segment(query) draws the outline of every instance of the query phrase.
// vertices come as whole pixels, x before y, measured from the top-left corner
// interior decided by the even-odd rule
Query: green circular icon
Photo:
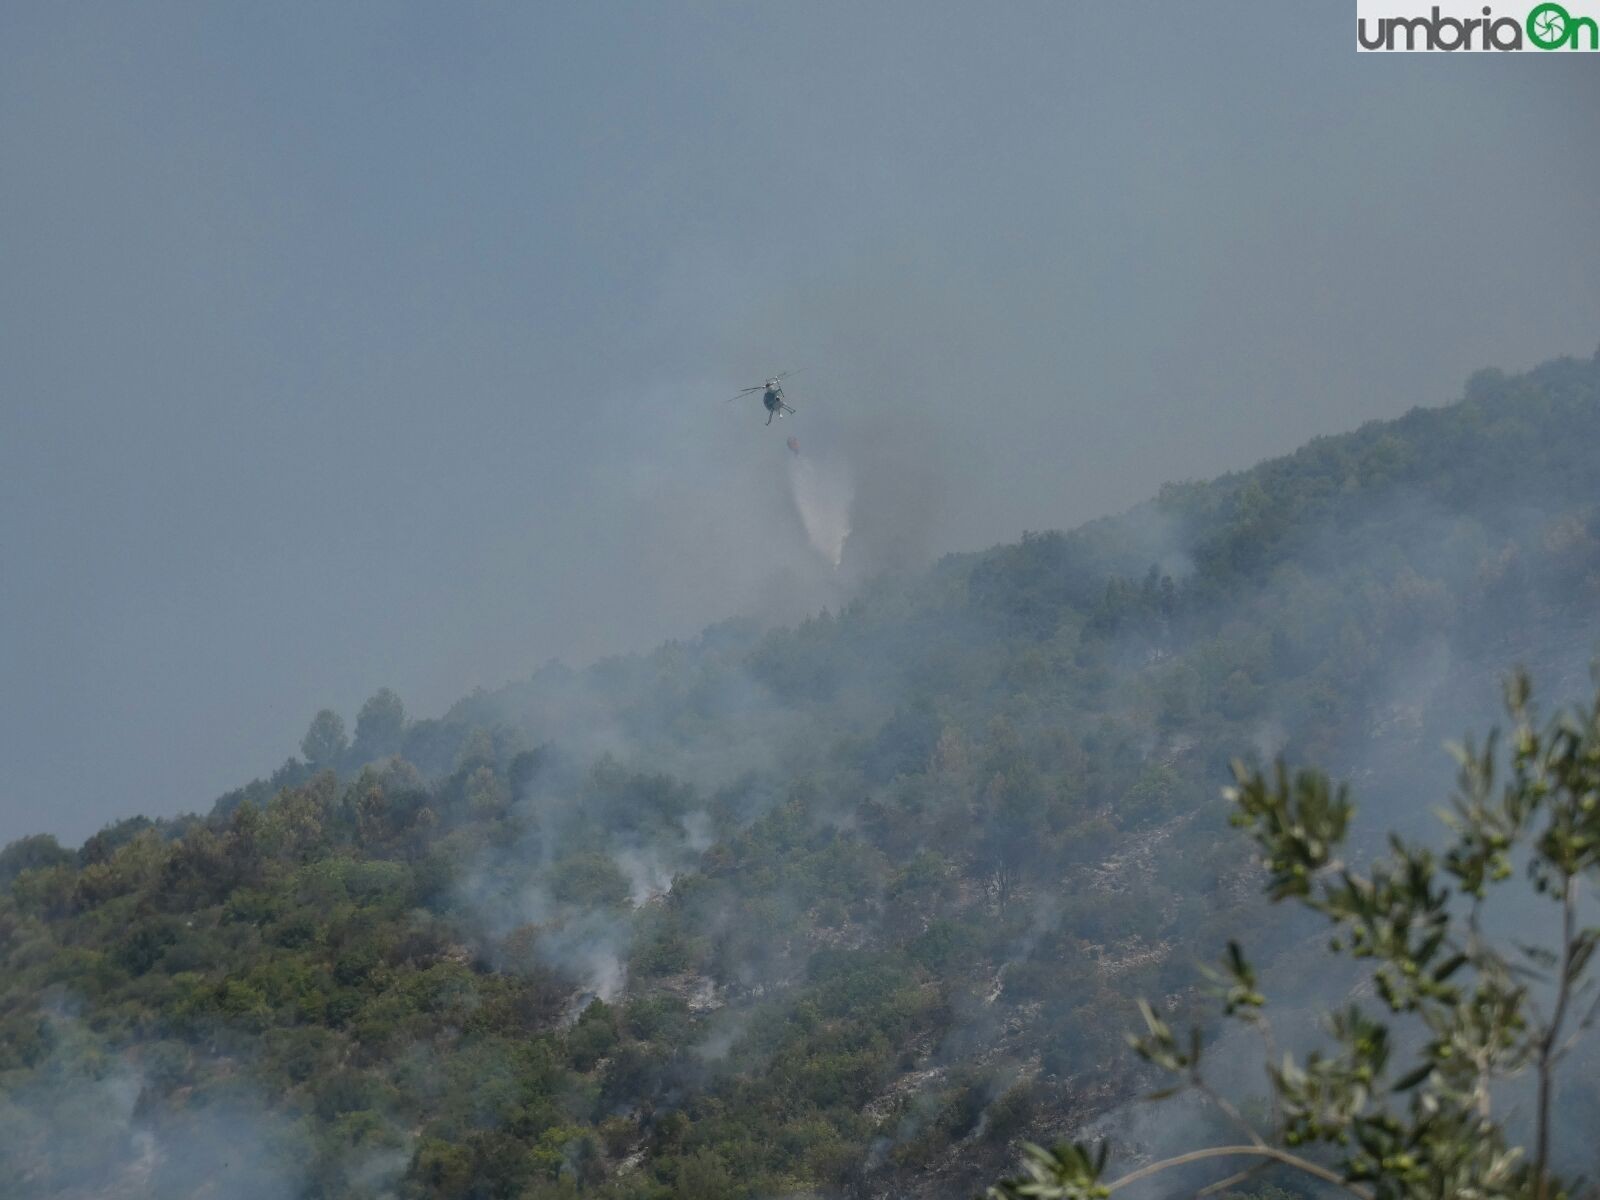
[[[1570,14],[1561,3],[1547,2],[1538,5],[1529,13],[1526,23],[1529,39],[1541,49],[1550,50],[1561,48],[1567,40],[1570,23]]]

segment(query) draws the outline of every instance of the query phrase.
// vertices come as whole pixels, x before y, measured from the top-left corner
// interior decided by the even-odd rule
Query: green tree
[[[343,720],[332,710],[324,709],[319,711],[313,719],[301,743],[301,750],[307,762],[318,768],[335,768],[348,747],[348,741]]]
[[[392,689],[382,688],[364,703],[357,717],[354,739],[354,750],[360,761],[371,761],[397,753],[405,733],[406,717],[404,705],[400,698]]]
[[[0,852],[0,886],[7,885],[25,871],[64,866],[72,862],[75,856],[69,851],[60,846],[56,838],[48,834],[39,834],[21,838],[7,845]]]
[[[630,886],[628,880],[612,859],[602,853],[589,852],[571,855],[554,865],[548,877],[551,894],[560,902],[587,909],[621,905],[630,899]]]
[[[1587,709],[1562,712],[1545,725],[1536,724],[1527,677],[1518,673],[1506,687],[1512,729],[1504,756],[1498,735],[1458,748],[1459,784],[1446,814],[1449,841],[1441,853],[1391,836],[1388,853],[1362,872],[1340,858],[1354,809],[1346,791],[1315,771],[1261,773],[1235,765],[1234,822],[1250,831],[1262,854],[1272,902],[1294,901],[1324,916],[1334,927],[1330,951],[1368,964],[1380,1008],[1351,1004],[1328,1017],[1334,1047],[1298,1060],[1274,1051],[1267,1002],[1241,949],[1233,942],[1213,977],[1224,1017],[1253,1028],[1266,1042],[1271,1116],[1254,1122],[1207,1083],[1200,1030],[1181,1039],[1149,1004],[1140,1003],[1146,1030],[1130,1040],[1138,1054],[1175,1078],[1157,1098],[1189,1089],[1206,1098],[1242,1135],[1230,1144],[1200,1147],[1106,1181],[1105,1145],[1026,1146],[1022,1174],[988,1189],[995,1200],[1081,1200],[1107,1196],[1161,1172],[1214,1160],[1236,1172],[1204,1190],[1211,1195],[1277,1165],[1367,1200],[1418,1200],[1468,1196],[1486,1200],[1553,1200],[1571,1193],[1554,1169],[1553,1100],[1557,1070],[1600,1013],[1589,968],[1600,930],[1580,924],[1582,894],[1600,882],[1600,694]],[[1531,1146],[1515,1145],[1499,1108],[1514,1078],[1532,1085]],[[1518,902],[1508,882],[1523,874],[1543,910],[1496,924],[1493,914]],[[1510,924],[1520,940],[1503,942],[1484,931]]]

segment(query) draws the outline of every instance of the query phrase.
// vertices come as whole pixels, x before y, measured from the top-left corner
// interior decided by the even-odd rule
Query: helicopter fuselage
[[[796,411],[785,402],[781,381],[782,376],[768,377],[764,383],[745,388],[733,397],[729,397],[730,402],[759,392],[768,415],[766,424],[770,425],[774,419]]]

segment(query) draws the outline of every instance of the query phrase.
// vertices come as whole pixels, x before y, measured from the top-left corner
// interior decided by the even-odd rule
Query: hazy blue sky
[[[559,656],[575,664],[765,606],[782,616],[829,593],[832,569],[807,551],[783,483],[786,433],[856,473],[860,508],[851,572],[1072,523],[1137,502],[1167,478],[1206,476],[1368,419],[1450,399],[1471,369],[1593,351],[1600,338],[1600,70],[1594,57],[1356,55],[1348,4],[1158,5],[855,3],[830,4],[4,4],[0,31],[0,840],[38,829],[79,838],[112,817],[187,809],[283,761],[320,705],[353,712],[376,687],[391,684],[421,716]],[[772,430],[724,396],[770,371],[798,365],[795,420]]]

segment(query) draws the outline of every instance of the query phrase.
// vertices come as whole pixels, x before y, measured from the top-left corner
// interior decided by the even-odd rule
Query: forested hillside
[[[1143,1086],[1123,1043],[1135,996],[1152,996],[1176,1019],[1197,1008],[1197,961],[1244,927],[1260,960],[1293,953],[1306,927],[1261,920],[1259,871],[1218,798],[1230,759],[1290,756],[1348,778],[1382,825],[1419,825],[1449,768],[1438,747],[1495,711],[1499,673],[1524,662],[1554,698],[1580,690],[1600,627],[1600,361],[1557,360],[1520,377],[1480,371],[1458,403],[1371,425],[1213,482],[1173,484],[1136,511],[874,581],[844,608],[780,630],[732,619],[689,641],[471,696],[437,719],[410,720],[393,693],[376,694],[353,723],[319,713],[298,758],[191,819],[121,821],[74,850],[40,835],[0,851],[0,1172],[7,1195],[90,1197],[599,1197],[960,1196],[1010,1162],[1018,1138],[1044,1139],[1103,1117]]]

